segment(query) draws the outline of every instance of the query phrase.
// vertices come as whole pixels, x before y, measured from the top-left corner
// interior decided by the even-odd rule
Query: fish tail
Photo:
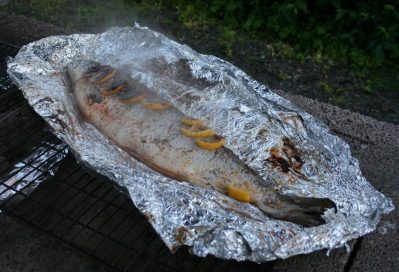
[[[262,201],[255,201],[255,203],[264,213],[273,218],[281,220],[288,221],[307,227],[317,226],[326,223],[322,216],[327,209],[334,209],[336,212],[336,204],[327,198],[310,198],[294,196],[278,195],[278,196],[273,203]]]

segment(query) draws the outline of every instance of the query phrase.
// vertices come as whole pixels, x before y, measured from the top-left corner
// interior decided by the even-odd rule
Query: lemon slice
[[[171,107],[171,104],[167,102],[163,102],[165,103],[144,103],[143,106],[148,109],[156,111],[162,111],[167,109]]]
[[[110,90],[105,91],[105,90],[100,93],[104,96],[111,96],[118,93],[122,91],[125,86],[125,84],[122,84]]]
[[[99,80],[98,81],[99,84],[103,83],[107,81],[113,77],[115,76],[116,72],[116,70],[111,71],[109,74],[108,74]]]
[[[123,99],[119,99],[121,103],[127,105],[132,105],[140,102],[146,97],[142,95],[140,96],[134,96],[129,98]]]
[[[195,142],[197,146],[203,149],[210,150],[214,150],[223,147],[225,141],[224,139],[220,139],[219,141],[214,142],[210,142],[198,139]]]
[[[249,192],[238,188],[232,185],[227,185],[226,188],[228,196],[238,201],[249,203],[251,199],[250,193]]]
[[[198,131],[192,131],[188,129],[184,128],[181,128],[180,130],[183,135],[187,137],[194,138],[200,138],[212,136],[215,134],[211,129],[207,129]]]

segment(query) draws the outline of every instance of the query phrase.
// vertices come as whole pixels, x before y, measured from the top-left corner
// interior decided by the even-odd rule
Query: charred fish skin
[[[182,134],[182,120],[186,120],[187,116],[150,90],[127,77],[120,71],[93,61],[82,60],[73,62],[66,68],[72,84],[73,92],[78,107],[85,121],[90,122],[99,130],[116,144],[134,157],[161,174],[176,180],[185,181],[201,187],[218,191],[242,202],[247,202],[256,206],[268,216],[276,219],[294,222],[305,227],[310,227],[324,224],[323,213],[328,209],[336,209],[335,205],[331,200],[324,198],[307,198],[282,195],[275,191],[262,185],[260,178],[242,162],[229,150],[223,147],[223,138],[215,143],[202,141],[205,145],[198,145],[198,139],[194,139],[196,135],[218,137],[208,132]]]

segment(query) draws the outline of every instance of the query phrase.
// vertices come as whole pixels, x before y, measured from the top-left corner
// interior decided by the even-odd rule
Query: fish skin
[[[204,150],[197,147],[194,139],[183,136],[180,131],[183,126],[180,121],[188,117],[172,106],[162,111],[156,111],[146,108],[140,103],[132,105],[126,105],[120,102],[120,98],[144,95],[148,103],[166,103],[163,99],[150,90],[129,78],[120,70],[106,80],[100,80],[106,76],[105,71],[114,71],[111,67],[91,61],[81,60],[71,63],[67,68],[77,105],[85,121],[92,123],[95,127],[108,137],[116,144],[134,157],[160,173],[176,180],[189,182],[197,186],[215,190],[223,194],[227,194],[226,187],[233,186],[249,192],[251,196],[250,203],[256,206],[271,218],[294,222],[306,227],[316,226],[325,223],[322,215],[326,209],[336,208],[334,203],[330,200],[325,198],[306,198],[281,195],[272,189],[264,186],[261,179],[229,150],[223,147],[216,150]],[[124,82],[126,86],[121,93],[109,96],[101,96],[101,92],[108,90],[116,83]]]

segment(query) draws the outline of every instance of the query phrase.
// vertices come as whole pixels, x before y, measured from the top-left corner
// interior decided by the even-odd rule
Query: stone
[[[361,239],[358,248],[354,252],[354,256],[353,261],[350,266],[350,271],[355,272],[379,271],[394,272],[399,271],[399,211],[397,207],[399,207],[399,192],[386,192],[384,193],[392,198],[396,209],[388,215],[383,216],[383,219],[378,226],[376,231],[365,236]]]

